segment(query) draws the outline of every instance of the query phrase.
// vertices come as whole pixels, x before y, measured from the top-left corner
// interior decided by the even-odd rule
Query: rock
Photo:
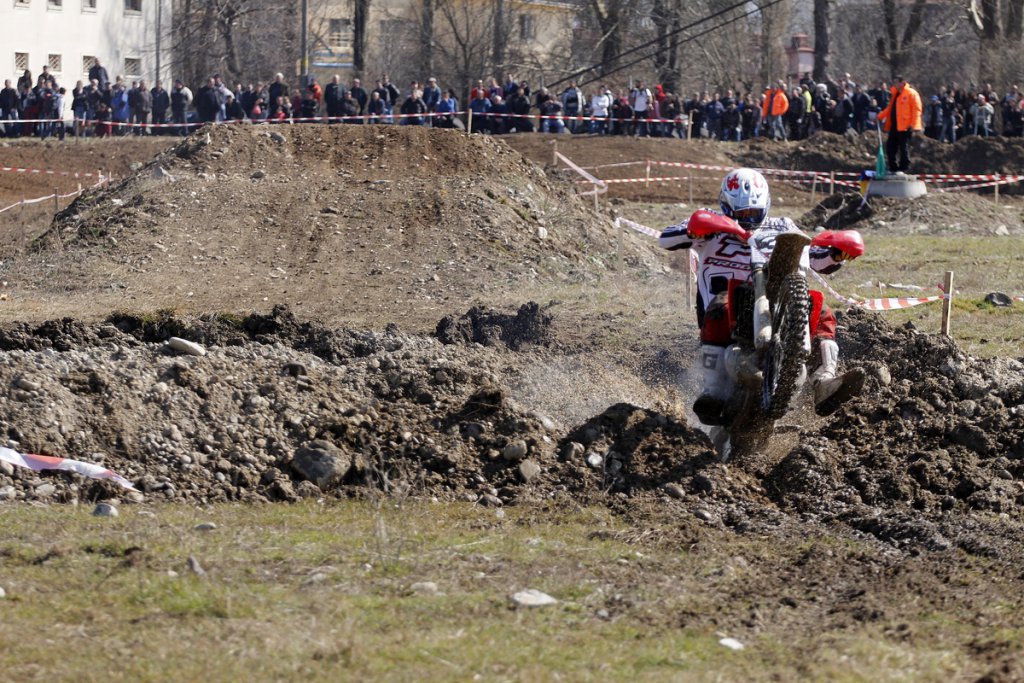
[[[261,170],[257,170],[252,173],[250,177],[255,180],[262,179],[266,176],[265,172]]]
[[[603,466],[604,460],[603,456],[595,452],[591,452],[586,455],[586,461],[587,465],[593,469],[599,469]]]
[[[202,138],[198,140],[199,146],[207,146],[212,144],[212,140],[211,135],[207,132]]]
[[[0,599],[4,599],[6,597],[6,593],[4,589],[1,586],[0,589]]]
[[[17,490],[12,486],[5,486],[0,488],[0,501],[10,500],[14,500],[16,498]]]
[[[536,232],[538,238],[542,240],[548,238],[548,230],[542,226],[538,226]]]
[[[540,466],[532,460],[523,460],[519,465],[518,470],[520,476],[525,483],[530,483],[538,477],[542,471]]]
[[[93,516],[106,517],[116,517],[120,514],[118,510],[114,505],[107,503],[98,503],[94,508],[92,514]]]
[[[1008,236],[1010,233],[1006,225],[1000,225],[995,228],[994,233],[997,236]]]
[[[541,591],[534,589],[527,589],[511,595],[511,600],[516,607],[527,608],[531,608],[540,607],[557,604],[557,600],[551,596]]]
[[[16,386],[24,391],[31,392],[38,391],[41,386],[39,383],[28,379],[23,376],[16,381]]]
[[[563,455],[566,460],[572,460],[580,457],[585,453],[585,448],[583,444],[576,442],[571,442],[564,448]]]
[[[410,591],[414,593],[423,594],[437,594],[439,589],[437,584],[431,581],[415,582],[410,587]]]
[[[1007,307],[1012,305],[1013,301],[1007,294],[1000,292],[991,292],[985,296],[985,302],[998,307]]]
[[[321,490],[327,489],[339,482],[348,472],[351,466],[351,458],[330,441],[322,440],[314,440],[305,444],[296,451],[291,464],[291,468],[306,480],[313,483]]]
[[[703,521],[708,522],[712,522],[716,519],[713,513],[705,509],[697,509],[694,513],[697,518]]]
[[[321,209],[321,213],[326,214],[331,214],[336,215],[340,214],[340,208],[333,206],[327,206]]]
[[[175,180],[174,176],[169,171],[158,164],[155,164],[151,172],[152,179],[168,182],[174,182]]]
[[[53,496],[56,492],[56,488],[53,484],[45,483],[36,487],[34,491],[35,495],[40,498],[47,498]]]
[[[662,490],[671,497],[677,499],[684,499],[686,496],[686,492],[680,484],[672,482],[662,485]]]
[[[143,163],[141,162],[136,161],[129,164],[129,167],[131,171],[136,171],[140,170],[143,166]]]
[[[278,132],[274,131],[269,133],[269,138],[273,141],[282,144],[286,142],[286,138]]]
[[[714,482],[705,474],[698,473],[693,477],[692,482],[695,489],[700,493],[709,495],[713,493],[715,488]]]
[[[480,497],[479,501],[480,503],[490,507],[502,507],[504,504],[502,500],[496,495],[489,493],[485,493]]]
[[[745,647],[741,642],[733,638],[729,637],[724,637],[719,640],[719,644],[732,650],[737,651],[743,650]]]
[[[167,347],[184,354],[195,356],[204,356],[208,353],[202,345],[177,337],[172,337],[167,340]]]
[[[210,531],[217,529],[217,524],[210,522],[206,522],[195,525],[192,530],[203,532]]]
[[[527,444],[522,440],[511,441],[503,450],[502,454],[505,459],[511,462],[515,462],[521,460],[526,457],[528,450]]]
[[[189,556],[187,559],[187,566],[188,570],[192,572],[198,576],[202,576],[206,575],[206,571],[195,556]]]
[[[0,460],[0,474],[8,476],[12,476],[14,473],[14,466],[10,463],[6,461]]]

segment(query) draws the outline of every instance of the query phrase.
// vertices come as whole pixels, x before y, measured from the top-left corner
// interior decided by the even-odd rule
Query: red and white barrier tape
[[[207,125],[281,123],[314,123],[356,121],[366,122],[371,119],[385,120],[413,118],[437,118],[462,115],[466,112],[439,113],[435,111],[419,114],[367,114],[344,116],[289,117],[282,119],[263,119],[223,120],[206,122],[158,123],[138,123],[126,121],[84,119],[70,119],[65,122],[78,123],[86,125],[107,125],[113,127],[136,128],[197,128]],[[17,120],[0,120],[0,127],[7,125],[46,123],[52,124],[66,121],[63,119],[21,119]]]
[[[99,177],[100,173],[86,172],[56,171],[55,170],[41,169],[23,168],[0,166],[0,172],[8,172],[32,174],[58,175],[76,178],[82,178]]]
[[[607,192],[607,186],[604,181],[594,176],[576,164],[571,159],[560,153],[556,152],[554,157],[564,163],[577,173],[583,177],[585,181],[593,184],[593,189],[587,192],[580,192],[579,195],[595,195]]]
[[[620,217],[616,217],[615,224],[617,228],[624,226],[642,234],[656,238],[660,236],[660,231],[645,225]],[[697,274],[698,258],[695,252],[689,248],[689,265],[691,274]]]
[[[953,187],[941,188],[936,191],[940,192],[951,192],[982,188],[1016,183],[1024,180],[1024,176],[1001,176],[999,180],[959,186]]]
[[[686,181],[690,177],[682,176],[678,176],[674,177],[661,177],[639,178],[609,179],[601,179],[603,183],[610,184],[637,183],[656,182]],[[578,180],[577,183],[586,183],[591,181],[583,180]]]
[[[76,473],[89,478],[109,480],[127,489],[136,490],[131,482],[115,472],[101,466],[77,460],[34,454],[23,454],[6,447],[0,447],[0,460],[21,467],[27,468],[34,471],[53,470]]]

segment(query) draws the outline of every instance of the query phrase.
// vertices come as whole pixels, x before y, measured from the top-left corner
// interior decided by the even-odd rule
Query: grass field
[[[899,624],[849,622],[810,632],[792,618],[735,633],[715,626],[754,608],[757,580],[752,568],[758,557],[786,565],[818,547],[853,557],[862,547],[811,535],[786,549],[769,539],[739,538],[696,551],[632,533],[606,510],[523,507],[501,511],[471,505],[407,502],[356,501],[266,506],[223,506],[202,510],[182,506],[126,507],[118,518],[98,518],[82,507],[0,507],[0,584],[8,595],[0,603],[0,666],[5,681],[474,680],[939,680],[976,673],[952,644],[971,628],[967,615],[907,606]],[[546,608],[514,608],[509,596],[528,587],[544,591],[560,601]],[[738,652],[719,644],[723,637],[737,637],[745,647]],[[810,602],[792,610],[816,614],[823,607]],[[188,568],[190,556],[203,568],[201,576]],[[1024,636],[1019,630],[999,636],[1011,640]]]

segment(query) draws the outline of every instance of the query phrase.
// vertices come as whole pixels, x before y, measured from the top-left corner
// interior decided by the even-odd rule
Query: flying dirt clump
[[[447,316],[438,323],[434,335],[444,344],[463,344],[476,343],[486,346],[492,346],[501,343],[513,350],[518,350],[525,344],[543,344],[548,341],[551,316],[542,311],[540,305],[533,301],[523,305],[514,316],[496,311],[486,307],[474,307],[461,316]]]

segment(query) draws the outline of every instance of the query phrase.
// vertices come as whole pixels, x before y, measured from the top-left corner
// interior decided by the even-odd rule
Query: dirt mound
[[[34,256],[13,262],[8,279],[34,295],[79,299],[80,309],[101,316],[116,308],[175,308],[188,311],[253,310],[267,301],[287,303],[307,317],[330,319],[414,320],[417,325],[434,324],[448,309],[447,300],[487,303],[500,292],[532,283],[583,282],[603,275],[617,252],[612,223],[578,200],[570,183],[549,179],[541,169],[493,138],[413,126],[222,126],[199,131],[116,186],[84,196],[58,215]],[[623,248],[623,263],[655,264],[649,242],[627,235]]]
[[[865,203],[859,193],[844,192],[828,196],[813,209],[799,218],[798,223],[805,226],[821,226],[831,229],[887,229],[897,226],[902,234],[909,233],[950,234],[1020,234],[1024,232],[1020,211],[1016,207],[996,204],[987,198],[966,192],[948,193],[932,193],[913,199],[872,197]]]
[[[437,325],[435,335],[443,344],[477,343],[488,347],[503,342],[509,349],[517,350],[525,344],[543,344],[549,339],[548,330],[551,323],[551,316],[542,312],[541,307],[534,301],[522,306],[514,316],[483,307],[474,307],[461,316],[446,316]]]

